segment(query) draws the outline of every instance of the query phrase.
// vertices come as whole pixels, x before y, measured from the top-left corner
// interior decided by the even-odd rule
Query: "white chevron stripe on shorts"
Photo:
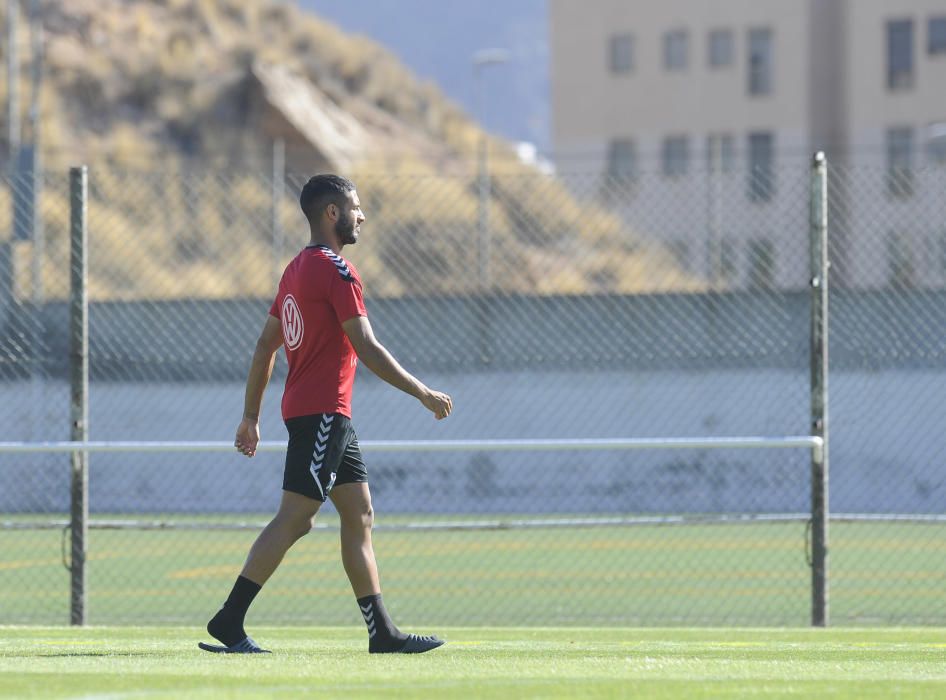
[[[310,469],[321,496],[324,499],[326,495],[320,482],[318,474],[322,467],[327,450],[334,414],[325,414],[322,418],[320,425],[317,431]]]

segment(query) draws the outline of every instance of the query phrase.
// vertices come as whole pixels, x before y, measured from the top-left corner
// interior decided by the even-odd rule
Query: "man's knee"
[[[276,520],[282,528],[286,532],[296,539],[307,535],[315,523],[315,517],[319,511],[320,502],[290,491],[283,491],[282,501],[279,505],[279,511],[276,515]]]
[[[361,515],[361,522],[363,529],[371,530],[374,522],[374,512],[370,503],[368,503],[363,511]]]
[[[359,508],[347,512],[342,519],[342,525],[348,529],[371,530],[374,522],[374,512],[370,502],[362,504]]]
[[[303,537],[311,531],[319,508],[313,508],[308,504],[289,503],[284,501],[279,510],[275,519],[283,529],[296,539]]]
[[[296,528],[297,538],[303,537],[311,531],[315,522],[315,515],[300,518],[296,523]]]
[[[346,483],[336,487],[330,494],[340,517],[341,526],[346,532],[357,531],[370,531],[374,521],[374,514],[371,498],[366,483]]]
[[[304,536],[310,532],[314,524],[315,516],[299,513],[293,513],[279,512],[272,523],[286,534],[294,539],[298,539]]]

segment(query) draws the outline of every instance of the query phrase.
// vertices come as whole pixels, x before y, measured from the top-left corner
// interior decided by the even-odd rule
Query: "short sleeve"
[[[269,315],[281,320],[279,300],[279,296],[277,292],[277,295],[272,304],[269,310]]]
[[[349,281],[338,275],[333,275],[333,280],[329,295],[329,301],[340,324],[352,318],[359,316],[367,316],[363,295],[362,286],[359,280],[354,277]]]

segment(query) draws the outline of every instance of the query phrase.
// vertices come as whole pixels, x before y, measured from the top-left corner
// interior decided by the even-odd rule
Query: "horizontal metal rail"
[[[588,528],[618,526],[700,525],[757,522],[805,522],[810,516],[803,513],[781,514],[713,514],[614,516],[610,517],[500,518],[437,520],[376,524],[374,530],[397,531],[490,530],[536,529],[553,528]],[[235,520],[231,522],[207,522],[167,519],[158,520],[107,518],[91,518],[88,523],[89,529],[108,530],[192,530],[207,531],[258,530],[265,526],[269,520]],[[0,530],[59,530],[69,525],[67,519],[52,519],[45,521],[0,521]],[[339,526],[329,523],[317,523],[312,528],[322,530],[337,530]]]
[[[376,530],[394,531],[493,530],[655,526],[729,525],[733,524],[807,522],[811,514],[795,513],[703,514],[529,518],[516,517],[504,518],[495,516],[482,519],[419,520],[408,522],[380,523],[374,526]],[[87,528],[95,530],[125,530],[158,531],[167,530],[226,531],[261,530],[269,520],[234,518],[230,521],[190,520],[185,513],[179,521],[172,516],[163,519],[131,518],[90,518]],[[867,523],[871,522],[946,525],[946,514],[842,513],[830,516],[832,523]],[[0,530],[62,530],[70,525],[70,520],[62,518],[39,519],[34,517],[0,521]],[[312,528],[319,530],[337,531],[339,526],[328,523],[316,523]]]
[[[492,450],[499,451],[631,450],[636,449],[716,449],[809,448],[818,453],[823,449],[823,440],[816,436],[785,436],[777,437],[636,438],[562,439],[514,439],[454,440],[381,440],[360,442],[361,449],[366,452],[431,452]],[[234,451],[233,442],[217,441],[90,441],[84,442],[62,441],[58,442],[0,442],[0,453],[133,452],[215,452]],[[261,441],[257,448],[257,452],[279,452],[286,450],[286,441]]]

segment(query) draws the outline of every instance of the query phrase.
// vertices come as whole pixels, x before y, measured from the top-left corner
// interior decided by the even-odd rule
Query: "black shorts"
[[[324,502],[333,487],[347,483],[367,482],[367,472],[350,419],[343,415],[336,414],[317,414],[291,418],[285,421],[289,434],[284,474],[283,490],[291,491]]]

